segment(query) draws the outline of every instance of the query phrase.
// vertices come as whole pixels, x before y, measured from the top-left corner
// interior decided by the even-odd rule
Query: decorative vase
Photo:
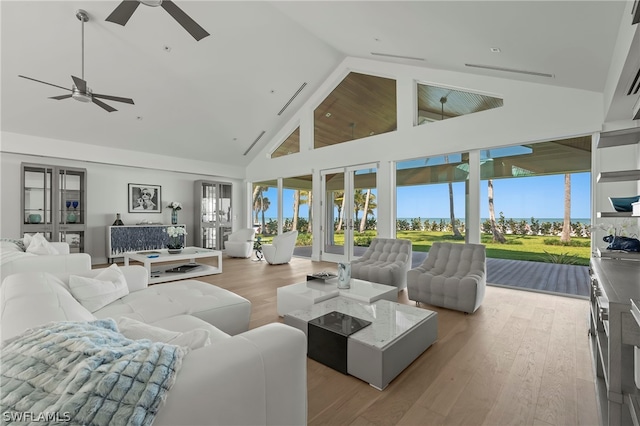
[[[68,213],[67,216],[67,223],[75,223],[77,219],[76,214],[74,213]]]
[[[116,220],[113,222],[112,226],[124,226],[124,224],[122,220],[121,219],[121,215],[122,214],[118,213],[117,214]]]
[[[177,210],[172,210],[171,217],[171,223],[174,225],[178,224],[178,214]]]
[[[34,224],[38,224],[41,222],[42,218],[40,214],[30,214],[28,217],[28,223]]]
[[[338,273],[337,286],[340,289],[350,289],[351,271],[351,267],[350,263],[346,262],[341,262],[337,264]]]

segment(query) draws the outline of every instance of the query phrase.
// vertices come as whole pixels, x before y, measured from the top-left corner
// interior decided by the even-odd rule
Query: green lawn
[[[505,235],[507,242],[503,244],[492,242],[491,236],[482,234],[482,243],[486,245],[487,251],[487,257],[493,258],[563,263],[573,263],[579,265],[588,265],[591,253],[589,238],[572,238],[572,243],[581,246],[568,246],[549,244],[544,242],[551,240],[559,243],[559,237],[539,236]],[[449,233],[444,232],[406,231],[397,231],[397,238],[408,239],[412,241],[413,251],[428,251],[434,241],[440,241],[461,242],[457,240]]]
[[[487,257],[493,258],[561,263],[568,263],[588,266],[591,253],[589,238],[572,238],[572,246],[559,245],[559,237],[545,236],[534,236],[506,235],[506,244],[495,243],[491,241],[491,236],[482,234],[482,243],[486,245],[487,251]],[[412,240],[413,251],[428,252],[433,242],[440,241],[460,242],[464,240],[456,240],[450,233],[433,231],[397,231],[397,238]],[[364,246],[368,240],[376,236],[376,231],[366,231],[362,233],[356,233],[356,242],[362,241]],[[336,244],[344,244],[343,234],[335,233]],[[270,242],[272,236],[263,237],[263,243]],[[552,240],[557,244],[548,244]]]

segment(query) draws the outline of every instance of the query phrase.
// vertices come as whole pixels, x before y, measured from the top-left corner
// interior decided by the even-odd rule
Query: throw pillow
[[[155,342],[161,342],[190,348],[191,349],[197,349],[211,344],[210,335],[209,331],[205,329],[195,329],[184,333],[172,331],[150,325],[133,319],[128,317],[120,317],[117,322],[120,333],[126,337],[133,340],[148,339]]]
[[[28,243],[26,238],[25,238],[26,252],[41,255],[55,255],[59,254],[58,250],[49,243],[46,239],[43,234],[39,233],[34,234],[36,235],[30,236]],[[25,237],[28,235],[25,233]]]
[[[0,242],[10,242],[14,244],[22,251],[26,251],[26,247],[24,243],[23,239],[4,238],[0,238]]]
[[[129,292],[125,277],[116,263],[107,268],[93,278],[73,275],[69,276],[69,287],[72,294],[80,303],[92,313],[122,297],[126,296]]]

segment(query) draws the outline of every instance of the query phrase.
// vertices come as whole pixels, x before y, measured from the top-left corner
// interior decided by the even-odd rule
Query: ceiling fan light
[[[161,5],[163,0],[137,0],[141,3],[147,6],[156,7]]]
[[[88,87],[86,93],[84,93],[80,91],[74,86],[72,92],[72,98],[78,101],[88,103],[88,102],[92,102],[92,98],[91,91]]]

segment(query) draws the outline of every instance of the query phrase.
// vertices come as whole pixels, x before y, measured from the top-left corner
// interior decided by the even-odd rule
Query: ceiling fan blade
[[[94,98],[98,98],[110,100],[115,101],[122,102],[130,104],[134,104],[134,103],[133,99],[107,95],[97,94],[93,93],[92,95]]]
[[[116,109],[97,99],[92,97],[92,102],[104,109],[108,112],[112,112],[117,111]]]
[[[170,0],[162,0],[161,6],[182,26],[198,41],[205,37],[211,35],[205,30],[183,11],[176,4]]]
[[[72,91],[71,89],[60,86],[50,83],[49,83],[39,80],[21,75],[19,75],[19,77],[30,80],[45,84],[59,88],[70,91]]]
[[[61,100],[65,99],[70,98],[73,96],[71,94],[67,95],[62,95],[48,98],[51,99]]]
[[[123,26],[128,22],[134,12],[140,4],[138,0],[123,0],[105,20],[108,21],[119,24]]]
[[[84,93],[86,93],[87,89],[87,85],[85,80],[79,78],[74,76],[71,76],[77,89],[81,92]]]

